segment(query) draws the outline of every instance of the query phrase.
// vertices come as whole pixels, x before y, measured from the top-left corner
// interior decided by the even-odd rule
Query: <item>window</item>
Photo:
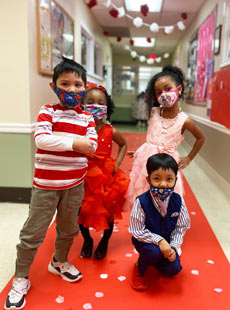
[[[94,73],[97,75],[101,76],[103,75],[102,58],[102,51],[95,43],[94,48]]]

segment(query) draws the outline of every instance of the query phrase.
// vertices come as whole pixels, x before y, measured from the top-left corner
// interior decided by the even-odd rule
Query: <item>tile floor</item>
[[[201,207],[213,230],[227,258],[230,262],[230,242],[229,238],[230,216],[230,186],[224,182],[222,178],[216,174],[216,172],[198,155],[192,163],[183,171]],[[0,231],[0,239],[1,245],[0,250],[0,292],[12,276],[14,272],[14,267],[16,254],[16,250],[15,246],[18,242],[18,238],[19,232],[27,216],[28,210],[28,204],[0,203],[0,216],[1,220]],[[127,132],[145,132],[146,128],[139,128],[127,126],[116,126],[120,131]],[[180,154],[184,155],[189,146],[184,141],[179,150]]]

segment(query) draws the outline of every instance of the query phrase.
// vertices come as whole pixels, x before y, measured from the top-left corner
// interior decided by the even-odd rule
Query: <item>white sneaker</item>
[[[25,295],[26,295],[30,288],[31,284],[29,280],[25,278],[17,278],[17,277],[13,279],[12,287],[7,297],[5,304],[4,309],[23,309],[26,303]]]
[[[49,271],[54,274],[59,275],[66,281],[70,282],[74,282],[79,281],[82,277],[82,275],[80,271],[69,262],[68,261],[64,263],[57,262],[53,257],[51,261],[48,266],[48,271]]]

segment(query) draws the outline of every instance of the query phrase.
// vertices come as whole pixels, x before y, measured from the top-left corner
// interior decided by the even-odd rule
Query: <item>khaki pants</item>
[[[57,210],[56,221],[56,227],[55,258],[60,262],[65,262],[67,259],[68,253],[73,242],[74,237],[78,234],[79,230],[78,221],[78,217],[84,193],[84,181],[80,184],[72,188],[64,190],[46,190],[35,188],[32,189],[32,193],[28,217],[20,233],[20,242],[17,246],[16,273],[15,273],[16,277],[25,277],[29,275],[30,267],[33,261],[39,247],[42,243],[56,210]]]

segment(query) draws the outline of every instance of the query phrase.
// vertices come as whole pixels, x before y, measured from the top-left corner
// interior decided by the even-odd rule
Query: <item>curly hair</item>
[[[184,75],[181,69],[175,66],[169,65],[168,65],[163,68],[161,72],[158,73],[152,77],[148,84],[146,96],[146,103],[147,101],[149,108],[150,112],[153,106],[158,107],[159,105],[155,92],[155,84],[158,79],[165,76],[170,76],[175,82],[177,86],[180,85],[182,86],[182,91],[179,97],[180,98],[184,98],[184,93],[185,87],[184,83],[185,79]]]
[[[107,111],[107,115],[106,119],[110,122],[112,113],[113,113],[115,106],[113,101],[111,97],[107,92],[105,88],[102,88],[105,90],[103,90],[99,88],[97,88],[102,86],[100,86],[96,87],[93,87],[86,91],[86,94],[90,92],[92,90],[97,90],[105,94],[106,99]]]

